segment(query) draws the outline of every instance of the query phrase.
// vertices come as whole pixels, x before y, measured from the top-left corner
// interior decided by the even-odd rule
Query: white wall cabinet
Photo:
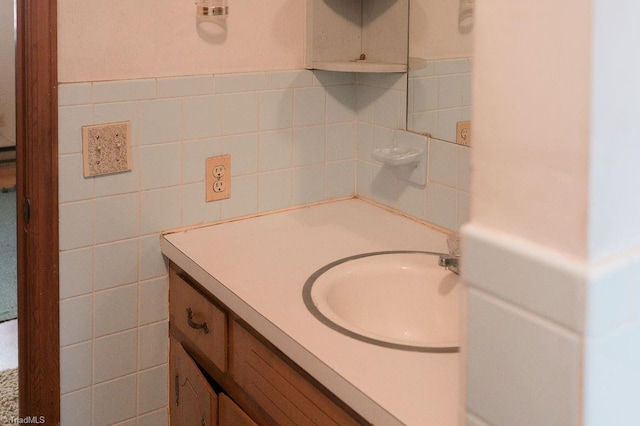
[[[408,26],[409,0],[307,0],[307,21],[306,68],[333,71],[356,72],[406,72],[408,56]]]

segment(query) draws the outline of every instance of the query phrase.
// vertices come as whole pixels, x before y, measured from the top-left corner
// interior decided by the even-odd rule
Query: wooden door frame
[[[57,84],[57,0],[17,0],[16,93],[17,202],[18,314],[20,416],[44,416],[47,425],[60,425],[60,354],[59,331],[59,260],[58,205],[58,107]]]

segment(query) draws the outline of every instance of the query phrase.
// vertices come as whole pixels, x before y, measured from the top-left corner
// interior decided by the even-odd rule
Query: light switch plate
[[[231,155],[223,155],[221,156],[211,157],[206,159],[206,202],[210,202],[230,198],[231,192],[231,170],[230,166],[231,162]]]
[[[463,121],[457,122],[456,131],[456,143],[462,145],[467,146],[471,146],[471,121]]]
[[[122,172],[131,170],[131,124],[129,121],[87,126],[82,126],[84,175],[86,177]]]

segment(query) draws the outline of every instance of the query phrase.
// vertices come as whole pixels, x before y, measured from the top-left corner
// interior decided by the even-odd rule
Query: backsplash
[[[60,302],[62,423],[66,425],[87,424],[155,425],[167,423],[168,325],[168,270],[159,248],[159,236],[162,231],[291,207],[356,194],[401,210],[410,215],[453,230],[468,217],[468,149],[399,130],[405,127],[406,101],[406,74],[358,74],[296,70],[284,71],[60,84],[59,99]],[[84,179],[82,175],[81,126],[126,120],[132,121],[133,171]],[[404,183],[371,158],[371,149],[392,143],[394,133],[400,138],[415,138],[428,147],[428,178],[425,186]],[[231,199],[205,204],[204,178],[206,157],[231,153]]]
[[[356,191],[358,195],[399,210],[418,219],[429,222],[450,230],[457,230],[469,218],[470,182],[470,148],[430,138],[414,133],[395,130],[405,128],[406,100],[406,74],[365,74],[358,76],[358,135],[356,152],[357,162],[357,178]],[[391,169],[374,160],[371,155],[374,149],[390,146],[395,143],[401,145],[404,138],[422,143],[427,151],[427,185],[417,185],[396,177]]]

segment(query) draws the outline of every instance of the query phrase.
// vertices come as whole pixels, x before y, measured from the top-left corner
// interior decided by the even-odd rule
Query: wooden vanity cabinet
[[[170,270],[170,418],[172,426],[212,425],[231,426],[280,425],[302,426],[309,425],[370,425],[366,421],[324,388],[292,361],[172,263]]]

